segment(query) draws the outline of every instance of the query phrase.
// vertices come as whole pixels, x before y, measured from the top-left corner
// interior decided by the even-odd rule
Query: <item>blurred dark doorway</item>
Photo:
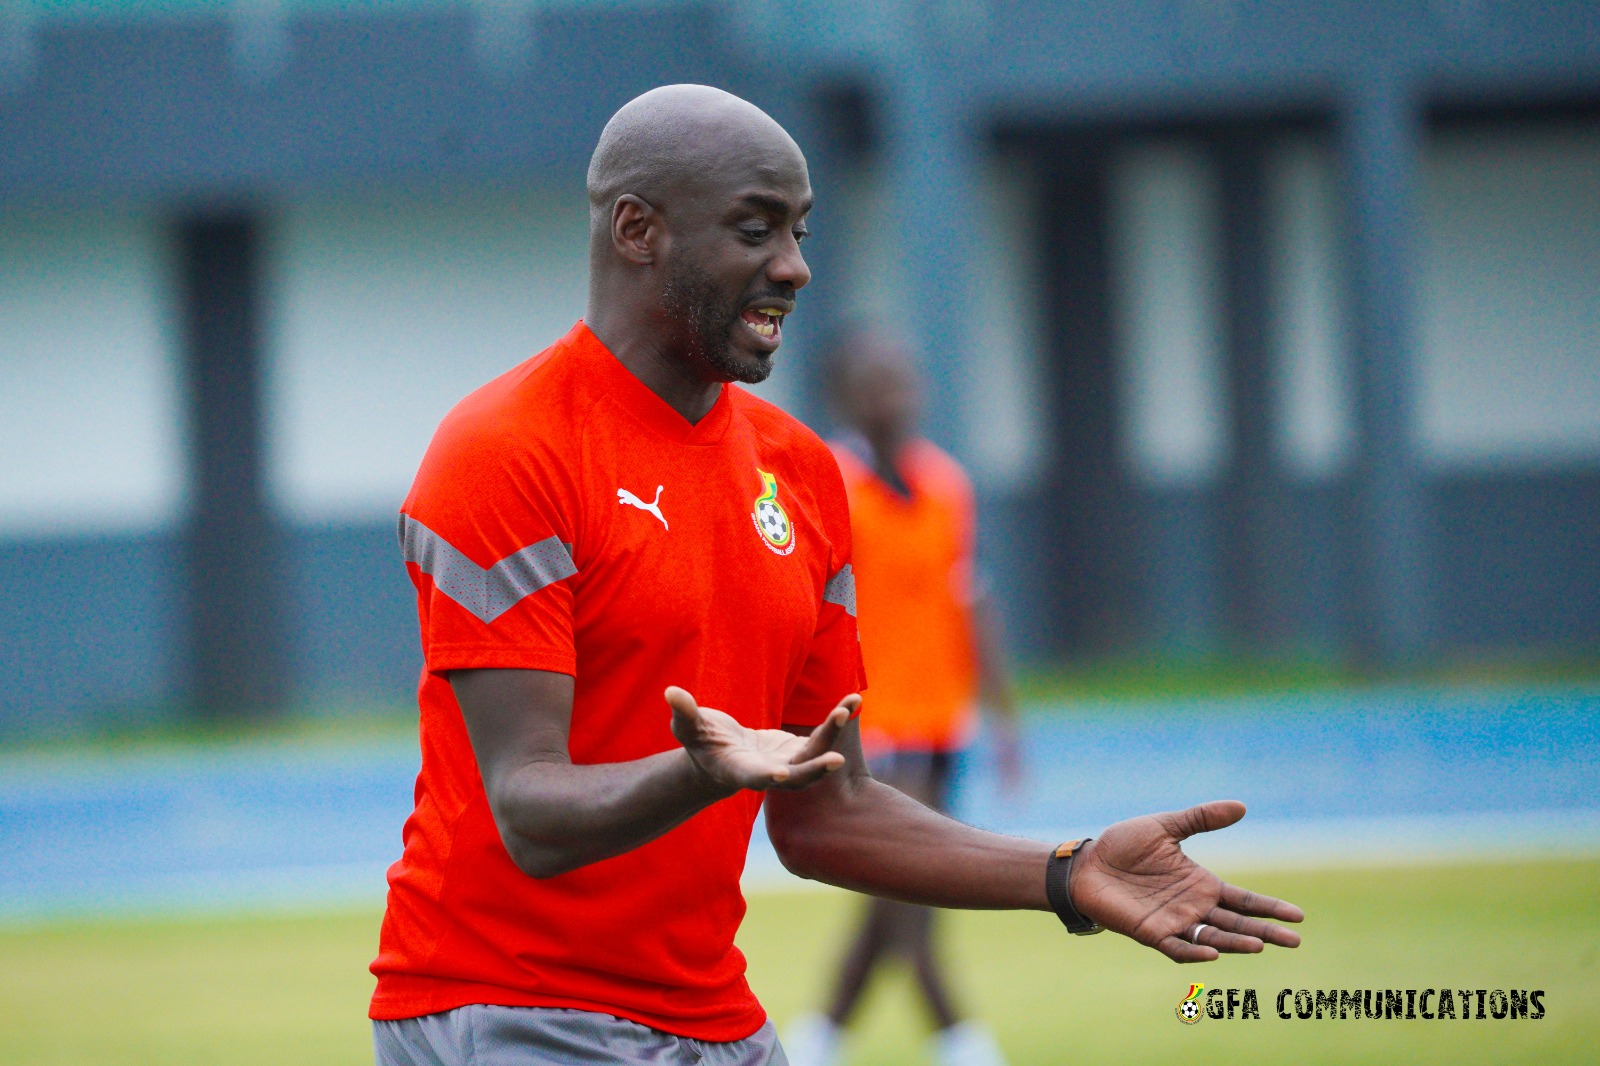
[[[1336,554],[1324,547],[1335,534],[1337,484],[1290,485],[1275,459],[1275,429],[1283,416],[1274,394],[1270,286],[1272,238],[1267,199],[1269,152],[1286,137],[1318,129],[1309,117],[1274,115],[1232,121],[1149,121],[1029,131],[1004,138],[1036,156],[1039,174],[1037,262],[1048,297],[1040,315],[1054,446],[1044,487],[1034,502],[1036,528],[1046,532],[1037,564],[1044,652],[1077,660],[1132,654],[1272,654],[1297,644],[1305,615],[1317,613],[1332,580],[1312,563]],[[1119,290],[1118,247],[1127,258],[1127,235],[1113,231],[1129,210],[1126,192],[1112,183],[1127,180],[1129,152],[1154,144],[1194,161],[1198,226],[1215,238],[1203,243],[1206,306],[1198,309],[1207,338],[1206,373],[1216,375],[1216,395],[1200,392],[1201,417],[1217,424],[1218,452],[1179,477],[1142,469],[1129,425],[1140,402],[1121,329],[1151,295]],[[1313,591],[1301,596],[1295,574],[1317,569]]]
[[[1131,520],[1129,482],[1119,463],[1118,394],[1112,325],[1108,195],[1109,140],[1102,135],[1068,133],[1034,139],[1039,161],[1039,265],[1048,302],[1041,316],[1054,447],[1038,502],[1038,526],[1043,533],[1040,572],[1047,650],[1073,659],[1104,656],[1127,648],[1137,637],[1137,573],[1131,549],[1136,531]]]

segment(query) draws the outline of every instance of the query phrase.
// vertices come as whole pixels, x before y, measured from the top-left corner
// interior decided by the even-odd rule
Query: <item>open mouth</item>
[[[781,323],[787,312],[780,307],[764,306],[745,310],[741,316],[747,327],[759,337],[768,342],[781,340]]]

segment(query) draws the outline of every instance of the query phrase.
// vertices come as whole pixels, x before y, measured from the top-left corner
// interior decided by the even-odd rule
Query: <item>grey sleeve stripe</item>
[[[567,546],[554,535],[506,556],[486,571],[425,525],[406,515],[401,515],[399,533],[403,558],[433,578],[436,588],[485,623],[490,623],[528,595],[578,572]]]
[[[856,617],[856,583],[851,564],[847,564],[827,581],[823,591],[823,602],[841,605],[850,616]]]

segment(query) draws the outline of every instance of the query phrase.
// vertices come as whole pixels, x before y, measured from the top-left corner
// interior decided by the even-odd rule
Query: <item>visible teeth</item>
[[[750,324],[751,328],[759,335],[765,338],[771,338],[776,332],[776,326],[774,322],[769,321],[758,324]]]

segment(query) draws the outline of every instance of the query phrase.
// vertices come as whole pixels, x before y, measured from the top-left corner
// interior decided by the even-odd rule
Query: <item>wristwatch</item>
[[[1065,842],[1056,848],[1048,861],[1046,871],[1046,894],[1051,907],[1068,931],[1075,935],[1088,935],[1103,932],[1103,927],[1077,910],[1070,897],[1069,886],[1073,859],[1076,853],[1094,838],[1084,838]]]

